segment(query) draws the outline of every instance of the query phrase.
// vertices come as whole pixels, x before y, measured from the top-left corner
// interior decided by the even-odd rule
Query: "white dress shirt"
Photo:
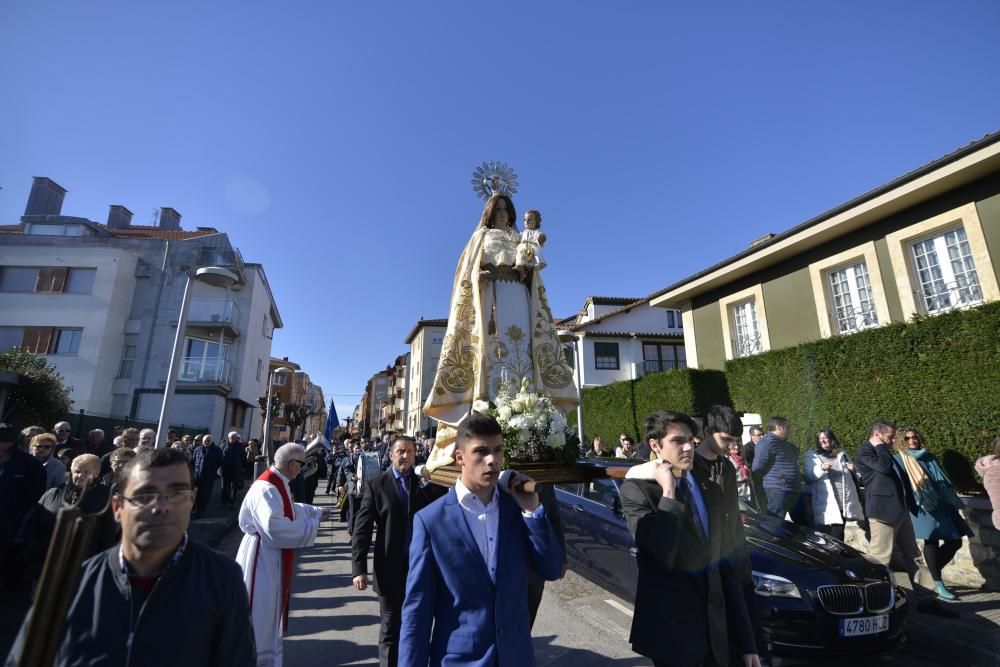
[[[499,513],[498,490],[495,486],[489,503],[484,505],[480,499],[466,487],[459,478],[454,485],[458,502],[462,509],[467,523],[487,567],[492,581],[496,583],[496,548],[499,525]]]

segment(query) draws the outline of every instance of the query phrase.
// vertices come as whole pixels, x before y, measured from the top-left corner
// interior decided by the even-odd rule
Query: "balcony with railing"
[[[231,299],[214,299],[194,298],[191,303],[186,326],[212,329],[225,328],[234,336],[239,336],[237,325],[241,316],[241,311],[237,303]]]
[[[977,280],[945,283],[941,281],[925,284],[915,296],[927,314],[936,314],[973,307],[982,304],[984,299],[982,290]]]
[[[832,314],[838,334],[847,334],[879,326],[878,317],[873,304],[856,309],[852,306],[848,306],[838,307]]]
[[[763,352],[763,346],[760,334],[746,334],[738,335],[734,341],[735,355],[738,358],[752,356]]]
[[[177,382],[189,384],[217,385],[228,389],[232,388],[233,366],[227,359],[210,357],[183,357],[181,361]]]

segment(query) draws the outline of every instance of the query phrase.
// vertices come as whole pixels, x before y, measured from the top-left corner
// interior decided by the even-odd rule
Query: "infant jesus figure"
[[[516,252],[515,267],[541,269],[546,266],[541,250],[546,240],[546,236],[540,231],[541,223],[541,215],[539,211],[532,209],[524,213],[524,230],[521,234],[520,241],[517,246]]]

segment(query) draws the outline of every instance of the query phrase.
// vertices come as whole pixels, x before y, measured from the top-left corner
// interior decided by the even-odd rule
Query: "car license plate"
[[[839,624],[841,637],[861,636],[875,634],[889,630],[889,614],[882,615],[847,619],[840,619]]]

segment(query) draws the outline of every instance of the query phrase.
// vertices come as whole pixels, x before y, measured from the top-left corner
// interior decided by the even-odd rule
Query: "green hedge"
[[[1000,302],[961,312],[955,312],[820,341],[727,362],[726,377],[734,407],[741,412],[758,412],[766,420],[771,414],[788,417],[793,429],[792,439],[804,448],[813,446],[815,434],[820,428],[831,428],[851,453],[867,436],[867,427],[874,418],[893,419],[898,425],[915,427],[925,435],[928,449],[938,454],[955,483],[967,490],[978,486],[971,463],[985,452],[1000,428]]]
[[[588,441],[599,435],[608,450],[617,445],[619,434],[623,432],[639,439],[644,418],[653,411],[667,409],[699,415],[707,406],[717,403],[730,404],[725,375],[720,370],[678,369],[649,375],[637,380],[619,382],[604,386],[585,389],[583,395],[584,429]],[[570,423],[575,425],[576,417],[575,412],[568,415]]]

